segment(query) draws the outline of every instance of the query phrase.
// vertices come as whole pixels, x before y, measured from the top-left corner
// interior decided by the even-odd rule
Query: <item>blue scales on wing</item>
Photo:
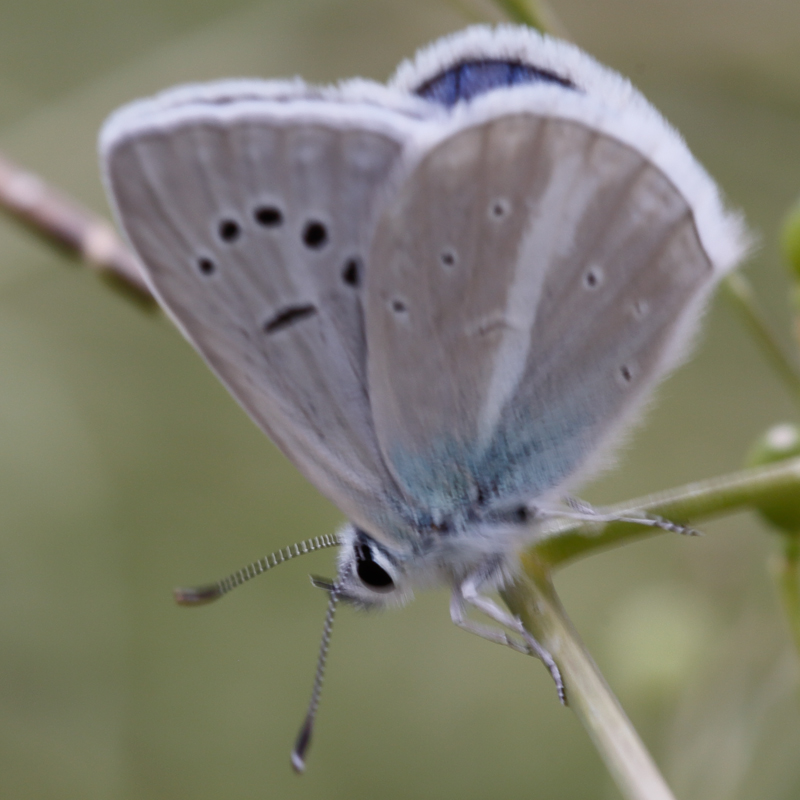
[[[543,82],[556,84],[566,88],[575,88],[572,82],[550,70],[541,68],[514,60],[492,59],[467,59],[450,66],[422,83],[413,91],[419,96],[450,108],[460,101],[467,101],[494,89]]]

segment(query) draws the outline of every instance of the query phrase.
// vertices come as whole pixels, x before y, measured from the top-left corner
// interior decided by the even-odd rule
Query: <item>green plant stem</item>
[[[758,506],[763,503],[775,503],[789,497],[796,497],[800,491],[800,457],[713,478],[629,501],[622,504],[598,509],[599,513],[615,515],[633,515],[644,512],[684,524],[695,523],[723,513]],[[544,525],[541,540],[530,548],[531,555],[554,567],[599,550],[623,544],[633,539],[647,537],[663,533],[662,529],[621,522],[595,523],[577,522],[560,519]]]
[[[503,599],[514,614],[520,618],[525,626],[551,654],[558,665],[565,683],[568,703],[584,725],[622,794],[628,800],[675,800],[673,795],[626,715],[577,635],[556,594],[546,565],[529,555],[523,558],[524,574],[502,592]]]
[[[552,570],[578,557],[639,538],[662,533],[662,529],[630,523],[579,523],[560,520],[549,525],[542,540],[521,556],[524,573],[500,592],[508,607],[554,658],[564,678],[569,704],[583,724],[626,800],[675,800],[673,795],[620,705],[581,642],[555,592],[551,578]],[[604,514],[634,515],[645,512],[681,522],[698,521],[721,513],[772,502],[800,493],[800,461],[799,457],[695,483],[600,510]],[[800,538],[787,536],[781,560],[777,561],[776,576],[793,635],[800,651]]]
[[[800,537],[796,535],[783,534],[783,550],[774,560],[774,570],[780,597],[797,651],[800,655]]]
[[[796,402],[800,405],[800,373],[797,366],[787,355],[774,332],[757,305],[754,292],[750,283],[744,275],[735,271],[722,282],[727,296],[738,312],[741,318],[766,358],[770,362],[789,390]]]

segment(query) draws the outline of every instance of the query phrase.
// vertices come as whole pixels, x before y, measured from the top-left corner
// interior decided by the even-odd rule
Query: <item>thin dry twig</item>
[[[154,300],[143,278],[138,260],[122,241],[108,221],[63,194],[36,175],[24,169],[0,153],[0,207],[34,233],[69,254],[80,259],[89,267],[130,293],[141,302],[153,304]]]

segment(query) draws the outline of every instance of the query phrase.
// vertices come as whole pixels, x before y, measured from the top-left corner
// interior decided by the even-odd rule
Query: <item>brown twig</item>
[[[0,153],[0,207],[37,235],[71,255],[80,259],[88,266],[142,302],[152,306],[155,302],[143,278],[138,260],[122,241],[109,222],[60,192],[36,175],[25,170]]]

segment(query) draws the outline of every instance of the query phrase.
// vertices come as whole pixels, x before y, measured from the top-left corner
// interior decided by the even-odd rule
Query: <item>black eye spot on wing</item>
[[[416,95],[450,108],[460,101],[466,101],[497,88],[542,82],[556,84],[568,89],[577,89],[571,81],[551,71],[520,62],[498,59],[475,60],[463,61],[438,74],[414,90]]]
[[[633,380],[634,375],[632,368],[628,365],[622,365],[619,370],[619,374],[622,380],[626,384],[630,384]]]
[[[304,244],[311,249],[320,249],[328,242],[328,232],[326,226],[321,222],[317,220],[311,220],[305,225],[302,236]]]
[[[511,202],[506,198],[501,197],[495,199],[490,203],[488,211],[489,218],[494,221],[500,221],[508,217],[511,211]]]
[[[283,214],[278,207],[270,205],[264,205],[256,208],[253,213],[255,221],[261,226],[271,228],[279,227],[283,222]]]
[[[399,315],[407,313],[407,306],[405,302],[399,299],[394,299],[391,304],[392,311]]]
[[[448,268],[451,268],[455,266],[458,260],[458,255],[455,249],[448,247],[443,250],[440,254],[440,261],[442,265]]]
[[[345,264],[342,270],[342,281],[349,286],[356,288],[360,286],[362,269],[360,260],[355,257],[348,260]]]
[[[201,274],[205,276],[211,276],[216,270],[216,266],[213,260],[207,257],[200,257],[197,261],[197,267]]]
[[[231,243],[237,240],[241,234],[241,229],[239,223],[232,219],[223,219],[218,226],[218,233],[221,240],[226,243]]]
[[[264,331],[268,334],[272,334],[281,331],[302,320],[317,314],[317,309],[314,305],[308,304],[296,305],[286,307],[280,310],[272,317],[263,324]]]
[[[596,289],[603,283],[604,275],[602,269],[596,266],[591,266],[584,275],[583,282],[586,289]]]

